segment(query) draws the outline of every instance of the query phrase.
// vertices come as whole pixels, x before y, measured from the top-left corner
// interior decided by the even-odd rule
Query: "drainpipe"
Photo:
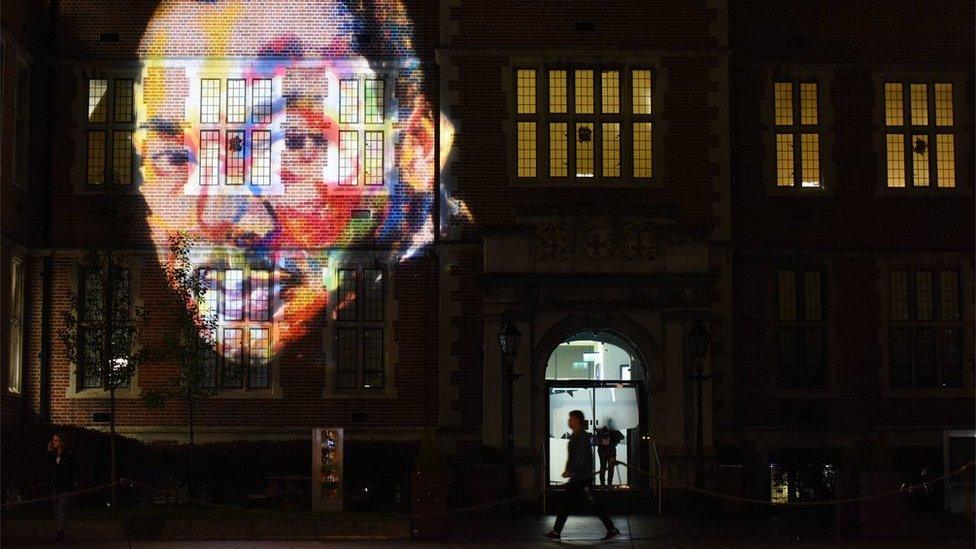
[[[51,250],[51,201],[54,159],[53,136],[53,114],[55,110],[54,94],[56,89],[58,44],[59,33],[58,22],[60,7],[60,0],[51,0],[48,23],[47,90],[47,116],[46,125],[47,135],[45,151],[47,157],[46,172],[42,182],[42,246]],[[51,394],[52,306],[53,266],[52,253],[48,252],[42,259],[41,332],[39,406],[39,417],[42,422],[50,422]]]

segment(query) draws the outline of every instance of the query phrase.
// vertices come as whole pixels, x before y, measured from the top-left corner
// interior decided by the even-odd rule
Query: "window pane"
[[[219,185],[219,164],[220,130],[201,130],[200,135],[199,160],[200,185]]]
[[[89,79],[88,104],[88,121],[91,123],[103,123],[107,121],[107,107],[109,100],[107,91],[108,85],[108,80],[104,79]]]
[[[809,271],[804,273],[804,318],[808,321],[820,321],[822,318],[822,273],[815,271]]]
[[[80,305],[82,309],[81,314],[81,318],[82,322],[91,322],[96,323],[101,322],[103,318],[104,289],[104,280],[101,269],[84,269],[82,272],[83,297]]]
[[[549,136],[550,144],[549,151],[550,155],[549,160],[549,175],[552,177],[566,177],[568,174],[568,146],[567,123],[550,123]]]
[[[797,385],[799,380],[798,363],[798,350],[796,345],[797,335],[796,330],[792,328],[780,328],[777,333],[777,360],[779,369],[778,376],[779,385],[785,387],[793,387]]]
[[[264,270],[252,270],[250,274],[249,303],[249,317],[251,320],[262,321],[270,320],[270,296],[271,280],[270,271]]]
[[[97,328],[87,328],[82,330],[82,334],[79,342],[82,364],[83,362],[81,381],[83,388],[101,388],[103,384],[102,381],[102,372],[105,366],[102,361],[102,351],[104,343],[103,338],[103,331]]]
[[[901,83],[885,83],[884,87],[885,91],[885,109],[886,125],[893,126],[899,126],[903,125],[904,102],[903,97],[903,88]]]
[[[910,330],[899,328],[890,330],[889,342],[890,344],[890,380],[891,386],[897,388],[911,386],[911,349]]]
[[[252,81],[252,122],[257,123],[270,123],[272,118],[272,80],[268,79],[257,79]]]
[[[223,331],[223,350],[222,354],[223,358],[222,385],[226,388],[240,388],[242,385],[242,359],[243,330],[236,328],[225,328]]]
[[[917,187],[929,186],[929,139],[927,135],[921,134],[915,134],[912,139],[912,147],[913,185]]]
[[[576,70],[574,74],[575,76],[574,86],[575,98],[575,112],[583,114],[592,114],[594,101],[593,92],[594,83],[592,70]]]
[[[133,107],[134,103],[133,94],[133,80],[129,79],[115,79],[115,103],[114,122],[119,123],[131,123],[133,120]]]
[[[923,126],[928,125],[928,107],[927,84],[916,84],[912,83],[910,87],[911,113],[911,124],[917,126]]]
[[[375,322],[384,321],[384,284],[383,271],[380,269],[364,269],[364,290],[365,294],[364,313],[364,321]]]
[[[936,150],[938,186],[942,188],[951,188],[955,186],[954,140],[954,136],[950,134],[940,134],[936,136]]]
[[[804,329],[803,356],[804,364],[802,377],[800,381],[801,386],[806,387],[817,387],[823,385],[823,371],[824,351],[823,330],[820,328]]]
[[[808,125],[814,125],[818,123],[817,87],[817,83],[800,83],[801,124]]]
[[[365,82],[365,122],[368,124],[383,124],[385,116],[385,81],[378,79],[367,79]]]
[[[518,122],[518,177],[525,178],[536,177],[536,122]]]
[[[953,108],[952,83],[934,83],[936,126],[953,126]]]
[[[259,389],[269,387],[269,354],[270,350],[269,339],[269,330],[265,328],[251,328],[249,335],[248,364],[249,364],[248,375],[248,387]]]
[[[778,308],[778,320],[791,322],[797,320],[796,299],[797,295],[796,282],[796,273],[793,271],[779,271],[778,276],[778,288],[777,292]]]
[[[619,71],[603,71],[601,74],[601,107],[603,113],[612,114],[620,113],[619,96]]]
[[[928,321],[933,320],[933,281],[932,272],[928,271],[916,271],[915,276],[916,310],[916,319],[920,321]]]
[[[915,387],[934,387],[937,381],[936,376],[935,351],[935,330],[926,328],[916,329],[915,351],[916,375]]]
[[[336,334],[336,350],[337,384],[338,388],[355,388],[357,383],[357,336],[358,330],[354,328],[338,328]]]
[[[228,131],[226,134],[226,159],[225,163],[226,171],[226,185],[243,185],[245,173],[245,153],[244,151],[245,131]]]
[[[340,123],[357,123],[359,107],[358,98],[359,84],[358,80],[340,80]]]
[[[384,131],[365,131],[364,156],[364,184],[371,186],[381,186],[384,182]]]
[[[957,328],[946,328],[942,330],[941,346],[942,348],[942,374],[943,386],[948,387],[962,387],[961,364],[961,330]]]
[[[517,71],[517,114],[536,114],[536,71],[529,69],[521,69]]]
[[[576,177],[594,177],[594,172],[593,123],[576,123]]]
[[[245,123],[245,80],[241,79],[229,79],[227,82],[227,96],[226,100],[227,110],[227,123]]]
[[[651,91],[651,70],[633,70],[632,75],[633,109],[633,114],[652,114]]]
[[[337,320],[342,320],[351,321],[357,319],[357,305],[356,301],[357,293],[357,275],[358,273],[356,269],[339,269],[338,274],[336,316]]]
[[[550,113],[567,113],[567,74],[565,70],[553,70],[549,72],[549,109]]]
[[[820,187],[819,154],[819,134],[802,134],[801,137],[802,187]]]
[[[14,258],[11,262],[11,306],[9,356],[9,379],[8,386],[15,391],[21,391],[22,387],[23,359],[24,285],[23,262]]]
[[[206,388],[213,389],[217,387],[217,351],[208,343],[203,343],[200,351],[203,363],[201,379],[201,385]]]
[[[784,125],[788,126],[793,124],[793,106],[792,83],[786,82],[776,82],[774,86],[775,104],[775,121],[776,125]]]
[[[87,183],[91,185],[99,185],[103,184],[105,180],[106,144],[106,132],[102,131],[89,131],[88,136],[87,159]]]
[[[358,136],[358,132],[354,131],[340,131],[339,136],[339,185],[345,185],[354,186],[358,184],[358,157],[359,153]]]
[[[909,315],[908,294],[909,296],[908,283],[908,271],[894,271],[889,274],[890,306],[891,321],[907,321],[910,319]]]
[[[960,298],[958,272],[956,271],[947,270],[940,273],[940,319],[943,321],[958,321],[960,317],[959,310],[959,302]]]
[[[252,140],[251,179],[252,185],[258,185],[265,186],[271,184],[271,132],[268,130],[252,130]]]
[[[776,134],[777,152],[777,186],[782,187],[791,187],[795,185],[794,172],[794,134]]]
[[[133,171],[133,156],[132,131],[115,131],[113,134],[113,169],[114,183],[122,185],[128,185],[132,183]]]
[[[130,319],[130,311],[131,299],[130,270],[126,268],[113,267],[110,272],[112,273],[113,317],[114,321],[120,323],[127,323]]]
[[[633,132],[634,178],[648,178],[652,177],[652,128],[650,122],[639,122],[633,124]]]
[[[364,339],[363,344],[363,386],[367,388],[378,388],[383,386],[383,367],[384,363],[383,354],[383,329],[364,329],[363,332]]]
[[[905,168],[904,145],[904,136],[900,134],[886,134],[887,187],[900,188],[905,187]]]
[[[242,320],[243,316],[243,271],[238,269],[225,270],[224,276],[223,295],[224,302],[223,311],[223,318],[226,320]]]
[[[602,173],[604,177],[620,177],[620,127],[619,123],[602,123]]]
[[[219,123],[220,101],[220,79],[201,79],[201,123]]]

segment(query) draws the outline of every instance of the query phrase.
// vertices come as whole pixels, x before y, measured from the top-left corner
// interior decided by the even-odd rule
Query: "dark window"
[[[889,272],[889,375],[891,388],[908,388],[961,387],[961,351],[960,292],[958,270],[897,270]]]
[[[105,275],[105,270],[98,268],[79,268],[78,324],[77,331],[79,367],[78,386],[82,389],[110,387],[106,362],[103,358],[106,344],[104,336],[107,325],[105,313],[110,305],[112,312],[112,327],[111,348],[127,354],[131,347],[131,290],[129,269],[114,267],[110,269],[111,279]],[[128,387],[128,381],[116,383],[117,388]],[[106,284],[110,286],[106,292]]]
[[[339,324],[336,333],[336,351],[337,385],[338,389],[382,388],[384,384],[385,271],[378,268],[343,268],[338,270],[336,317]]]
[[[821,271],[789,271],[778,271],[777,280],[777,324],[776,329],[778,376],[778,386],[786,388],[822,388],[825,382],[826,346],[824,304],[824,277]]]

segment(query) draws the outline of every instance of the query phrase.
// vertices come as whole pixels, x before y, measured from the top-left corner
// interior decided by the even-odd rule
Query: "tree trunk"
[[[116,407],[115,392],[114,386],[110,386],[110,473],[112,485],[111,488],[111,501],[113,512],[117,511],[117,489],[116,446],[115,411]]]
[[[194,497],[195,480],[194,457],[194,450],[195,446],[194,439],[194,418],[193,416],[194,402],[192,398],[188,400],[189,444],[189,475],[188,492],[190,497]]]

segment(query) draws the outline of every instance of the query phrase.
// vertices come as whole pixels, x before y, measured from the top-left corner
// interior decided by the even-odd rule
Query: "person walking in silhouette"
[[[67,494],[75,489],[77,482],[77,475],[73,455],[68,451],[62,435],[54,434],[47,446],[51,483],[51,491],[53,496],[52,505],[57,523],[57,532],[56,541],[60,542],[64,540],[64,531],[66,519],[66,514],[69,498]]]
[[[616,537],[620,533],[606,512],[595,499],[593,493],[593,482],[594,466],[592,450],[595,438],[585,430],[585,417],[582,411],[574,410],[569,413],[568,425],[572,433],[568,441],[568,459],[562,477],[570,479],[566,484],[566,498],[553,527],[545,536],[551,539],[560,539],[562,530],[568,517],[571,507],[575,503],[584,503],[603,523],[606,528],[606,533],[601,540],[606,541]]]

